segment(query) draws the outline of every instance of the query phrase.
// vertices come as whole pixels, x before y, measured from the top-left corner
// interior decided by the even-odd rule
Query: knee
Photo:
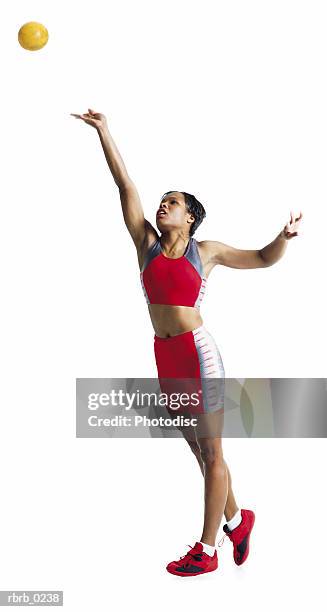
[[[195,441],[188,441],[188,443],[192,452],[197,456],[201,455],[200,454],[200,449],[198,443]]]
[[[223,456],[222,452],[213,445],[208,444],[200,448],[201,458],[206,467],[214,467],[216,471],[221,471],[222,473],[226,473],[226,467]]]

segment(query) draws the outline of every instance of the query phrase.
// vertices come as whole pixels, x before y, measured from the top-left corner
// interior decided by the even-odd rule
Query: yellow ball
[[[36,22],[28,22],[23,25],[20,29],[18,35],[18,40],[20,44],[23,48],[31,51],[38,50],[45,46],[48,41],[48,32],[44,25],[40,23]]]

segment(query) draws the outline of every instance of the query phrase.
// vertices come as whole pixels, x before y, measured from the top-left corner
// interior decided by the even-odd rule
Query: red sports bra
[[[140,275],[144,295],[148,304],[179,305],[199,308],[204,295],[207,281],[203,274],[203,267],[199,254],[196,240],[192,236],[182,257],[176,258],[168,258],[163,254],[159,238],[148,249]]]

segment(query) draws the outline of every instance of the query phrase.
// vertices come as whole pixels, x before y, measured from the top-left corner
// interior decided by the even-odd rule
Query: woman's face
[[[185,199],[183,194],[179,192],[173,192],[164,196],[161,201],[156,216],[156,223],[159,230],[164,231],[181,228],[185,225],[189,225],[187,221],[194,220],[194,216],[187,212]]]

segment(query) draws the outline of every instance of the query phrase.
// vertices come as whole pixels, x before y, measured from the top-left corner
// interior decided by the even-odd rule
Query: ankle
[[[227,522],[231,520],[239,510],[239,509],[236,505],[231,508],[225,508],[224,514],[226,521]]]
[[[215,545],[211,545],[206,543],[201,540],[200,543],[201,543],[203,548],[203,552],[210,556],[211,557],[213,557],[215,553]]]
[[[242,521],[242,517],[241,510],[237,510],[237,511],[233,517],[228,521],[227,520],[227,525],[228,529],[232,531],[232,530],[237,528],[241,523]]]
[[[212,547],[215,547],[215,538],[214,538],[203,536],[200,541],[201,544],[205,544]]]

